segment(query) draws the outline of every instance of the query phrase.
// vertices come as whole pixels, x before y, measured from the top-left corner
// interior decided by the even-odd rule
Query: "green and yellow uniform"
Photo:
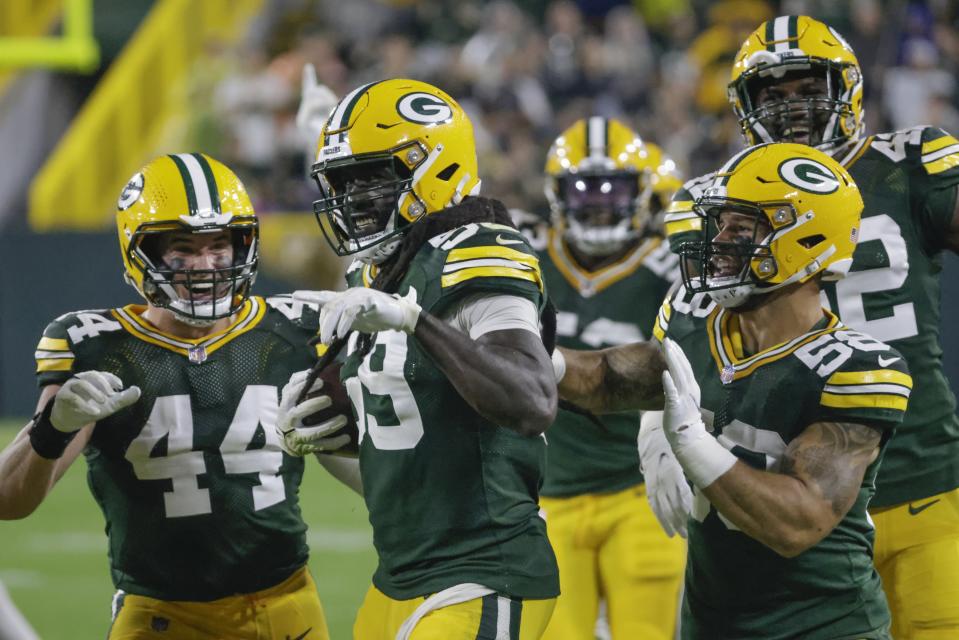
[[[764,471],[778,472],[788,444],[814,422],[864,423],[883,432],[883,448],[904,414],[912,384],[904,359],[892,348],[848,327],[830,312],[807,333],[756,354],[744,353],[737,315],[720,308],[702,293],[690,297],[682,286],[661,308],[654,331],[658,340],[668,336],[678,343],[690,362],[702,392],[701,405],[705,423],[719,441],[745,463]],[[689,525],[689,549],[681,630],[684,638],[737,639],[789,639],[888,638],[889,615],[880,579],[872,563],[873,527],[866,510],[874,491],[881,457],[868,467],[855,503],[835,528],[822,541],[794,558],[785,558],[740,531],[712,507],[700,492],[696,495]]]
[[[356,621],[355,637],[388,637],[388,604],[407,608],[424,597],[467,582],[482,585],[509,599],[555,599],[559,591],[557,568],[537,502],[545,461],[546,442],[540,437],[525,437],[488,421],[471,408],[412,336],[395,330],[376,333],[372,346],[363,351],[355,333],[351,338],[341,375],[356,411],[361,436],[360,467],[379,561],[370,594]],[[538,259],[522,235],[511,227],[487,223],[465,225],[426,241],[412,260],[395,293],[404,296],[413,294],[424,311],[442,318],[467,298],[479,295],[511,295],[530,300],[540,308],[546,301]],[[351,286],[370,286],[375,268],[356,262],[346,275]]]
[[[547,468],[541,503],[546,514],[550,539],[557,556],[563,591],[544,639],[592,637],[600,598],[606,599],[611,632],[614,638],[673,638],[685,552],[681,538],[669,539],[661,530],[646,499],[637,448],[639,412],[603,415],[603,428],[572,412],[560,410],[554,423],[547,432]],[[574,259],[560,231],[550,230],[540,253],[540,262],[551,300],[557,309],[557,344],[573,349],[593,349],[648,340],[661,301],[678,273],[678,261],[660,237],[647,237],[615,263],[594,272],[585,271]]]
[[[956,400],[943,371],[939,341],[941,252],[953,221],[959,177],[959,140],[937,128],[926,126],[866,137],[838,158],[858,184],[864,203],[859,241],[849,275],[837,283],[823,283],[824,301],[848,325],[893,346],[905,357],[915,379],[915,391],[906,414],[886,452],[878,475],[876,495],[869,506],[877,523],[876,562],[888,594],[897,637],[912,637],[928,622],[941,627],[944,620],[953,620],[947,634],[959,633],[959,419],[955,414]],[[711,174],[688,182],[673,200],[666,226],[674,250],[684,239],[684,232],[698,228],[698,219],[689,209],[711,179]],[[940,520],[940,526],[925,526],[930,519]],[[927,512],[922,506],[934,502]]]
[[[238,600],[230,596],[263,592],[290,579],[313,596],[285,616],[281,628],[295,636],[311,625],[326,627],[312,581],[307,576],[293,578],[307,563],[306,527],[297,504],[304,460],[283,454],[274,427],[278,409],[278,391],[295,371],[311,367],[316,355],[305,343],[316,331],[317,313],[287,298],[248,299],[226,330],[195,341],[160,332],[141,317],[144,306],[68,313],[51,322],[39,343],[36,356],[39,386],[61,385],[77,371],[96,370],[114,373],[127,385],[139,386],[143,394],[137,403],[97,423],[85,451],[90,489],[105,515],[112,579],[120,593],[113,637],[123,637],[123,596],[156,601],[216,602],[227,608]],[[169,636],[181,637],[168,619]],[[232,629],[230,637],[247,637]]]

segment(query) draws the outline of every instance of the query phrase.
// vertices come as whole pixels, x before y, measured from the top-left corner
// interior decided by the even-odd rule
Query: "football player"
[[[906,359],[916,380],[916,392],[903,422],[884,457],[870,511],[876,530],[875,558],[892,611],[894,637],[923,640],[959,637],[959,427],[955,399],[943,372],[939,339],[939,281],[942,250],[959,251],[959,141],[939,128],[923,126],[891,133],[864,136],[862,102],[863,76],[853,51],[835,29],[806,16],[782,16],[762,24],[744,43],[735,59],[729,94],[748,144],[785,140],[816,146],[840,162],[858,183],[865,203],[860,241],[848,279],[823,285],[825,303],[848,325],[896,347]],[[689,182],[675,199],[666,225],[674,248],[684,242],[684,232],[696,227],[700,218],[690,214],[690,204],[713,179],[709,175]]]
[[[653,334],[663,342],[666,372],[658,349],[648,342],[596,351],[565,351],[567,368],[560,386],[561,395],[596,411],[665,407],[661,431],[673,456],[696,489],[689,527],[689,549],[681,627],[682,637],[721,640],[808,638],[888,638],[889,612],[872,556],[873,531],[866,511],[883,449],[906,409],[912,382],[902,356],[890,347],[848,327],[820,304],[820,282],[840,279],[849,268],[860,231],[861,198],[853,180],[837,161],[809,146],[783,143],[758,145],[739,153],[717,172],[693,207],[702,222],[698,240],[685,242],[681,258],[683,284],[661,307]]]
[[[318,312],[288,297],[267,300],[250,295],[258,264],[258,224],[247,192],[231,170],[206,155],[195,153],[158,157],[132,177],[119,198],[116,219],[125,277],[146,300],[147,304],[63,314],[47,327],[35,353],[41,392],[36,416],[0,456],[0,518],[23,518],[37,507],[82,451],[86,458],[90,487],[106,518],[112,579],[116,586],[110,640],[168,637],[205,639],[328,638],[326,623],[316,588],[306,567],[308,551],[297,497],[304,464],[301,458],[285,454],[275,430],[279,390],[295,371],[311,367],[317,353],[306,344],[317,328]],[[312,407],[330,399],[316,394]],[[343,434],[328,445],[343,445]]]
[[[541,501],[560,571],[562,592],[544,638],[557,640],[591,638],[601,598],[605,601],[612,639],[673,639],[686,548],[680,538],[668,538],[657,524],[647,501],[636,446],[640,415],[634,412],[603,416],[603,427],[570,411],[560,410],[548,433],[547,466]],[[554,221],[546,236],[546,246],[540,253],[540,263],[551,299],[557,308],[557,343],[565,347],[584,349],[631,343],[650,337],[657,309],[678,274],[678,259],[661,236],[650,233],[652,195],[660,180],[661,154],[655,155],[634,131],[618,120],[594,117],[577,121],[556,139],[546,159],[546,192]]]
[[[322,368],[346,344],[341,375],[358,417],[361,436],[360,471],[380,564],[355,622],[354,637],[362,640],[507,638],[527,640],[541,637],[559,592],[556,564],[537,502],[546,446],[542,433],[555,417],[557,397],[549,356],[540,335],[539,316],[546,299],[539,260],[500,202],[478,196],[480,183],[471,123],[459,105],[442,90],[420,81],[393,79],[361,86],[345,96],[330,113],[322,132],[313,172],[323,196],[314,205],[320,225],[336,254],[353,256],[346,292],[295,293],[295,297],[321,303],[320,338],[330,348],[318,368]],[[309,380],[289,390],[300,394]]]

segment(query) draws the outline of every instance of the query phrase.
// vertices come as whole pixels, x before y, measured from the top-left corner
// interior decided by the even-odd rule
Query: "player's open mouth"
[[[739,275],[742,271],[743,263],[743,259],[737,256],[721,255],[714,255],[710,260],[710,277],[719,278]]]
[[[808,144],[810,139],[811,129],[804,124],[802,125],[796,125],[785,128],[782,134],[782,139],[803,144]]]

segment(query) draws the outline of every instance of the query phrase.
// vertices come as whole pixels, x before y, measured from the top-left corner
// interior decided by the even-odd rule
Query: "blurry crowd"
[[[865,105],[868,133],[930,123],[959,132],[955,79],[959,60],[959,4],[951,0],[780,0],[527,0],[432,0],[272,0],[237,52],[225,52],[195,74],[195,104],[205,108],[194,115],[192,142],[235,168],[245,181],[260,212],[309,210],[316,188],[305,177],[315,152],[294,125],[303,63],[313,62],[319,79],[340,96],[361,83],[391,77],[411,77],[437,84],[461,102],[475,125],[484,192],[515,208],[545,212],[542,172],[546,151],[556,135],[578,118],[594,114],[620,118],[665,149],[688,178],[712,170],[742,145],[738,125],[725,98],[730,64],[743,39],[765,19],[781,14],[809,14],[836,28],[853,46],[865,74]]]

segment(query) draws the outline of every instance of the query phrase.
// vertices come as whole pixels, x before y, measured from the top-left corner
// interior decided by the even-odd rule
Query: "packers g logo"
[[[805,191],[820,194],[828,194],[836,191],[840,185],[840,181],[830,169],[821,163],[807,158],[792,158],[782,162],[778,168],[779,175],[786,183]]]
[[[451,120],[454,111],[448,104],[436,96],[425,92],[416,92],[405,95],[399,99],[396,105],[396,109],[400,116],[409,121],[419,124],[434,124]]]
[[[144,177],[142,173],[138,173],[131,177],[131,178],[121,192],[117,204],[118,210],[122,211],[128,208],[134,204],[140,196],[143,190],[144,184]]]

